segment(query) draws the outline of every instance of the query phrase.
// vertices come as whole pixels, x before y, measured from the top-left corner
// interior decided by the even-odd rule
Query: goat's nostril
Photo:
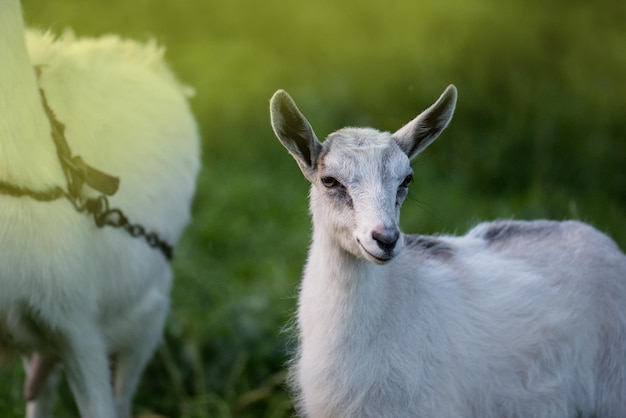
[[[372,231],[372,237],[377,243],[379,247],[383,250],[387,251],[391,251],[395,246],[399,238],[400,234],[396,228],[392,230],[386,230],[383,232]]]

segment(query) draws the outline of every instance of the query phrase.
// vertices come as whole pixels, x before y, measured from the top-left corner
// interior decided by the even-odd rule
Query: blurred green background
[[[462,233],[477,221],[495,217],[581,219],[612,235],[624,249],[626,243],[626,2],[565,0],[408,0],[404,1],[280,0],[101,0],[23,0],[27,24],[59,33],[69,26],[80,36],[95,36],[112,32],[140,40],[154,38],[167,48],[166,58],[179,78],[197,90],[191,103],[203,136],[203,168],[193,209],[194,219],[178,247],[172,310],[163,343],[145,374],[135,400],[135,415],[175,417],[286,417],[294,413],[284,384],[285,366],[294,338],[287,328],[294,311],[299,278],[309,239],[308,188],[295,163],[274,137],[269,124],[268,99],[277,88],[288,89],[321,137],[345,125],[368,125],[392,132],[433,102],[448,84],[455,83],[459,91],[457,110],[449,129],[415,162],[416,178],[403,211],[403,229],[421,233]],[[3,369],[0,381],[0,416],[22,417],[21,368],[18,363]],[[77,416],[66,386],[57,406],[57,417]]]

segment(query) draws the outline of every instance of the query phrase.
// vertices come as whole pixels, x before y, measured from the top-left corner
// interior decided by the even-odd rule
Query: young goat
[[[436,103],[393,134],[366,128],[345,128],[329,135],[324,143],[319,142],[310,125],[285,91],[278,91],[271,100],[272,125],[277,136],[298,163],[305,177],[311,182],[310,205],[313,221],[313,237],[299,295],[298,320],[300,347],[292,372],[302,415],[313,417],[451,417],[528,417],[623,417],[626,412],[626,258],[611,239],[582,222],[502,221],[480,224],[462,237],[405,235],[399,231],[399,212],[414,174],[409,162],[442,132],[452,117],[457,97],[455,86],[449,86]]]
[[[82,417],[97,418],[130,417],[132,399],[139,377],[160,339],[169,306],[169,290],[172,278],[166,245],[174,245],[190,216],[190,205],[199,164],[198,132],[186,99],[185,88],[178,83],[163,62],[162,51],[153,44],[144,46],[112,36],[79,40],[68,34],[56,41],[51,35],[25,31],[19,0],[0,0],[0,347],[16,349],[26,356],[27,378],[25,389],[28,417],[50,417],[55,383],[62,365]],[[109,194],[111,209],[120,208],[132,224],[125,224],[118,212],[107,212],[102,193]],[[129,229],[98,225],[86,211]],[[153,230],[162,241],[156,250],[147,244],[154,241]],[[120,176],[119,191],[110,175]]]

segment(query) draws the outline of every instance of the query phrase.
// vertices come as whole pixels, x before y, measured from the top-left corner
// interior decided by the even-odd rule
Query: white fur
[[[186,99],[188,91],[176,81],[162,60],[163,51],[153,43],[142,45],[113,36],[91,39],[77,39],[69,32],[57,40],[50,34],[24,30],[19,0],[0,0],[0,180],[40,191],[66,186],[38,88],[42,88],[57,119],[65,125],[66,139],[72,151],[90,165],[120,178],[120,189],[110,200],[111,207],[121,208],[130,220],[158,233],[167,242],[174,245],[190,217],[190,204],[199,167],[199,143],[197,129]],[[98,228],[87,214],[78,213],[67,199],[41,203],[30,198],[0,195],[0,345],[13,347],[30,357],[28,381],[42,378],[34,370],[37,357],[51,363],[54,369],[28,404],[29,417],[49,417],[58,366],[61,362],[83,418],[127,418],[131,412],[131,401],[141,373],[159,341],[168,309],[172,271],[169,263],[159,251],[149,247],[143,239],[130,237],[125,231],[108,227]],[[99,194],[85,186],[82,192],[86,198]],[[109,358],[113,359],[114,383],[110,384]],[[41,69],[37,78],[34,67]]]
[[[277,136],[296,160],[311,183],[310,207],[313,219],[313,237],[301,287],[297,318],[300,346],[292,371],[301,414],[311,417],[427,417],[450,418],[623,417],[626,410],[626,258],[611,239],[591,227],[578,222],[528,222],[498,221],[478,225],[463,237],[398,235],[399,209],[407,193],[404,182],[411,173],[410,160],[433,141],[448,124],[456,103],[456,89],[451,85],[435,104],[393,135],[371,129],[343,129],[330,135],[324,143],[319,142],[308,122],[285,92],[277,92],[271,102],[272,123]]]

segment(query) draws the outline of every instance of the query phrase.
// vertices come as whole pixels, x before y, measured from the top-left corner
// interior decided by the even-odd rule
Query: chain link
[[[157,233],[147,231],[143,225],[130,222],[122,210],[117,208],[110,208],[108,198],[102,194],[96,198],[88,199],[82,204],[74,199],[68,194],[66,196],[74,205],[79,212],[86,212],[92,215],[96,226],[100,228],[107,226],[123,229],[131,236],[137,238],[143,238],[150,247],[160,250],[167,259],[171,260],[173,256],[173,247],[163,240]]]

